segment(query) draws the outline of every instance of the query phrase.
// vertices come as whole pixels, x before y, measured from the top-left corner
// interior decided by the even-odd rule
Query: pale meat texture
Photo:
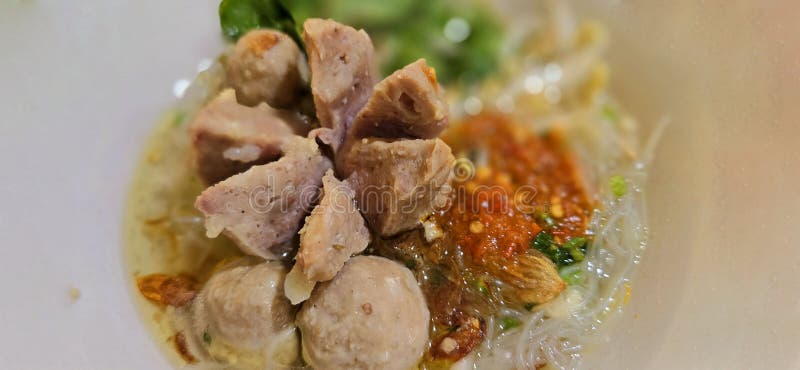
[[[448,201],[455,159],[449,147],[437,137],[448,125],[448,107],[433,70],[421,59],[390,75],[377,85],[372,41],[365,32],[330,20],[309,19],[302,26],[309,64],[289,36],[275,31],[255,30],[242,37],[224,61],[227,85],[236,90],[227,90],[201,110],[190,127],[198,169],[202,178],[213,185],[197,197],[195,207],[204,214],[207,236],[216,237],[223,232],[246,254],[269,260],[259,264],[229,268],[213,275],[191,304],[193,338],[205,344],[210,358],[217,343],[250,351],[260,351],[296,325],[301,331],[303,358],[314,369],[410,369],[420,362],[428,342],[430,314],[422,291],[409,268],[383,257],[359,256],[370,244],[371,234],[390,236],[419,227],[425,218]],[[282,111],[270,107],[302,110],[304,70],[310,70],[311,95],[320,127],[304,136]],[[297,247],[296,262],[287,275],[285,263]],[[292,305],[306,300],[295,322]],[[320,150],[317,140],[326,145],[326,153],[336,159],[336,172],[331,159]]]
[[[303,38],[306,44],[311,75],[311,89],[318,119],[323,129],[329,129],[330,133],[319,136],[325,143],[338,150],[351,123],[358,112],[368,100],[375,83],[374,49],[370,39],[366,32],[329,20],[311,18],[305,21],[303,27]]]
[[[349,260],[333,280],[322,284],[315,289],[309,301],[304,304],[298,315],[297,324],[301,331],[303,356],[314,369],[385,369],[408,370],[420,361],[428,339],[429,313],[424,297],[411,271],[399,264],[386,258],[369,256],[358,256]]]
[[[448,125],[448,108],[444,94],[444,89],[439,86],[434,70],[426,64],[425,60],[421,59],[395,72],[375,86],[374,90],[366,105],[356,117],[352,125],[351,134],[354,138],[373,137],[398,138],[423,138],[428,139],[437,137]]]
[[[189,125],[189,132],[191,139],[194,160],[200,177],[208,184],[213,184],[248,169],[253,165],[269,163],[280,158],[282,144],[296,135],[282,113],[264,105],[253,107],[244,106],[237,103],[233,90],[227,89],[200,110]]]
[[[283,282],[286,272],[285,268],[277,262],[265,262],[252,266],[239,266],[216,273],[206,284],[192,304],[193,330],[198,342],[213,343],[222,343],[238,348],[254,350],[265,347],[275,334],[293,325],[294,319],[294,310],[283,294]]]
[[[344,163],[340,168],[352,183],[356,191],[356,201],[372,230],[383,236],[393,235],[420,226],[423,219],[438,207],[443,207],[450,193],[450,185],[455,159],[449,147],[441,139],[385,141],[363,139],[354,143],[348,153]]]
[[[269,260],[282,259],[293,249],[292,240],[300,229],[303,219],[317,200],[323,174],[332,167],[330,160],[321,154],[315,142],[310,139],[297,137],[283,145],[286,155],[279,160],[265,165],[255,166],[245,172],[229,178],[205,190],[196,200],[195,207],[205,215],[205,224],[208,237],[215,237],[223,232],[234,241],[244,253],[261,257]]]
[[[332,279],[350,257],[363,251],[369,243],[370,237],[363,218],[355,206],[354,201],[355,192],[347,182],[338,180],[333,176],[333,171],[329,170],[323,178],[323,188],[321,201],[306,219],[305,225],[300,232],[300,245],[296,260],[296,268],[300,267],[307,280],[315,282],[326,281]]]
[[[298,102],[304,89],[303,75],[307,73],[307,64],[301,51],[295,42],[286,34],[274,30],[258,29],[247,33],[239,39],[234,48],[224,61],[226,80],[228,84],[236,90],[237,97],[242,104],[253,106],[264,103],[276,108],[289,108],[295,106]]]

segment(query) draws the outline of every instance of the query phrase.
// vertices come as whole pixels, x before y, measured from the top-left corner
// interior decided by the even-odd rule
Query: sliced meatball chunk
[[[286,115],[265,105],[249,107],[238,104],[233,90],[227,89],[198,112],[189,126],[189,131],[192,145],[194,160],[199,175],[207,184],[213,184],[248,169],[253,165],[264,164],[278,159],[281,155],[281,147],[286,140],[294,137],[295,133]]]
[[[399,264],[386,258],[370,256],[357,256],[349,260],[333,280],[322,284],[315,289],[309,301],[304,304],[298,315],[297,324],[301,331],[303,356],[314,369],[388,369],[407,370],[417,364],[421,358],[428,339],[429,313],[423,294],[410,270]]]
[[[270,349],[279,348],[297,354],[297,340],[290,335],[294,328],[295,311],[283,294],[283,283],[286,273],[285,268],[278,262],[264,262],[256,265],[243,265],[221,271],[212,276],[193,303],[191,308],[193,333],[198,343],[203,343],[206,351],[213,357],[218,354],[228,352],[232,349],[236,351],[258,351],[270,355]],[[283,357],[284,361],[291,364],[294,359]]]
[[[356,202],[373,231],[383,236],[389,236],[421,226],[422,219],[438,208],[444,206],[451,191],[452,170],[455,160],[449,147],[440,139],[387,141],[362,139],[354,143],[347,154],[344,165],[339,167],[352,183],[356,191]]]
[[[321,137],[325,143],[338,150],[346,132],[355,116],[367,101],[375,84],[374,48],[366,32],[329,20],[311,18],[304,22],[303,38],[306,44],[311,75],[311,90],[318,119],[322,127],[332,132]]]
[[[354,201],[355,192],[346,181],[338,181],[330,169],[323,178],[323,193],[320,203],[306,219],[305,225],[300,232],[300,247],[296,258],[297,264],[302,270],[307,279],[316,282],[331,280],[352,255],[362,252],[370,242],[370,235],[363,218],[355,206]]]
[[[350,257],[363,251],[369,243],[370,235],[363,218],[354,204],[354,191],[347,181],[338,181],[330,169],[323,178],[323,187],[321,201],[306,219],[304,227],[300,231],[300,244],[294,267],[287,277],[285,289],[287,296],[294,305],[308,299],[315,283],[331,280]]]
[[[205,215],[205,224],[208,236],[213,238],[223,232],[234,241],[244,253],[261,257],[268,260],[283,259],[292,249],[292,241],[300,228],[304,217],[315,203],[318,197],[322,176],[331,166],[330,160],[322,154],[313,140],[296,136],[281,148],[287,154],[279,160],[265,165],[255,166],[243,173],[231,177],[205,190],[196,200],[195,207]]]
[[[423,138],[428,139],[437,137],[448,125],[448,109],[443,90],[437,82],[434,70],[426,64],[425,60],[421,59],[395,72],[375,86],[374,90],[366,105],[356,117],[352,125],[351,134],[354,138],[373,137],[398,138]]]
[[[303,74],[307,73],[307,64],[301,51],[295,42],[286,34],[274,30],[258,29],[247,33],[238,40],[233,50],[224,61],[226,80],[228,84],[236,90],[236,96],[242,104],[253,106],[264,103],[276,108],[290,108],[297,104],[304,89]]]

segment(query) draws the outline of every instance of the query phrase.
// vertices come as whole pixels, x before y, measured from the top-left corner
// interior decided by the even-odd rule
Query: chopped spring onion
[[[555,221],[549,213],[543,212],[538,214],[537,213],[537,218],[542,222],[544,223],[545,228],[551,228],[555,226]]]
[[[565,242],[562,248],[566,249],[575,261],[578,262],[582,261],[584,258],[584,253],[580,248],[586,244],[586,239],[581,237],[577,237]]]
[[[560,269],[559,274],[562,279],[566,283],[571,286],[581,285],[585,282],[586,278],[580,265],[572,265]]]
[[[500,328],[502,331],[506,331],[512,329],[521,325],[521,322],[515,318],[506,316],[507,317],[502,317],[500,321]]]
[[[616,197],[620,197],[624,196],[627,192],[627,185],[626,181],[624,177],[620,175],[615,175],[610,178],[610,187],[612,192]]]
[[[477,278],[474,283],[476,288],[481,294],[485,296],[489,296],[489,291],[487,286],[483,278]]]
[[[587,240],[582,237],[576,237],[569,240],[562,246],[555,242],[552,234],[546,231],[540,231],[531,242],[531,247],[549,257],[559,268],[579,262],[584,259],[587,247]]]
[[[179,111],[174,113],[173,123],[173,127],[180,127],[184,122],[186,117],[186,113],[184,112]]]
[[[613,106],[609,104],[605,104],[602,108],[601,113],[604,118],[605,119],[611,123],[615,124],[619,122],[619,115],[617,111]]]

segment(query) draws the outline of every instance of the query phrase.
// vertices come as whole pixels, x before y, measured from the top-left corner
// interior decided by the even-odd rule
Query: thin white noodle
[[[546,361],[552,368],[571,369],[580,367],[580,352],[584,347],[604,341],[600,333],[601,325],[611,313],[619,310],[619,292],[626,284],[643,251],[647,238],[647,227],[645,221],[644,185],[647,179],[646,170],[652,161],[658,143],[669,123],[668,117],[658,121],[635,162],[621,155],[625,151],[636,153],[637,146],[619,128],[593,118],[592,111],[578,108],[570,110],[555,110],[547,116],[537,119],[536,126],[541,129],[568,121],[590,134],[575,145],[577,153],[590,167],[588,177],[596,186],[617,173],[628,180],[629,192],[618,200],[603,187],[599,185],[602,206],[594,212],[588,228],[595,231],[593,243],[581,265],[586,280],[581,287],[573,287],[580,293],[580,300],[570,308],[570,313],[562,318],[547,318],[541,309],[530,313],[511,312],[516,316],[523,314],[524,326],[509,332],[498,331],[496,320],[492,317],[486,318],[486,339],[473,356],[472,368],[509,369],[535,369],[536,364]],[[591,67],[600,61],[607,41],[603,39],[585,49],[563,53],[556,62],[561,66],[563,77],[557,84],[565,97],[588,76]],[[217,78],[207,77],[189,89],[180,106],[184,112],[193,112],[214,92],[219,89]],[[517,79],[503,92],[513,96],[524,92],[523,79]],[[212,77],[219,74],[218,62],[207,74]],[[540,73],[542,66],[534,66],[525,73]],[[210,367],[197,363],[186,368],[203,369]]]
[[[540,321],[544,313],[538,311],[531,315],[528,319],[523,327],[521,331],[521,335],[516,347],[517,355],[517,368],[525,368],[528,361],[525,360],[526,349],[530,349],[530,345],[529,343],[530,337],[530,333],[534,325]]]
[[[627,194],[617,199],[604,186],[599,186],[601,195],[601,206],[593,215],[589,225],[591,230],[596,230],[593,243],[581,268],[586,279],[582,286],[574,288],[582,297],[571,309],[571,314],[564,318],[545,318],[543,312],[538,310],[528,315],[519,331],[493,336],[494,341],[488,340],[489,345],[481,347],[479,359],[475,363],[476,368],[503,368],[534,369],[536,364],[545,361],[553,368],[572,369],[581,367],[580,351],[587,346],[603,342],[607,339],[600,335],[602,324],[615,312],[620,311],[623,298],[622,289],[627,289],[626,285],[645,248],[648,233],[645,221],[644,187],[647,177],[646,169],[650,163],[657,144],[667,125],[668,120],[662,120],[655,126],[638,160],[621,161],[608,146],[618,146],[622,137],[612,128],[603,129],[598,136],[590,139],[587,147],[596,146],[579,154],[594,166],[592,177],[598,181],[605,181],[616,173],[625,177],[629,186]],[[501,348],[513,341],[513,359],[510,363],[503,359]],[[580,122],[579,124],[600,124],[597,122]]]

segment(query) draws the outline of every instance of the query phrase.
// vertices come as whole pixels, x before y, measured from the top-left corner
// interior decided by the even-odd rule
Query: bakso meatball
[[[270,344],[270,340],[283,330],[292,326],[293,318],[293,309],[283,293],[283,282],[286,272],[284,267],[276,262],[265,262],[257,265],[236,267],[216,273],[206,284],[193,303],[193,326],[196,337],[207,343],[222,343],[235,348],[248,350],[261,349]]]
[[[297,324],[301,331],[303,357],[314,369],[391,369],[406,370],[418,363],[423,353],[428,337],[429,312],[423,295],[411,271],[397,263],[385,258],[370,256],[358,256],[349,260],[334,279],[317,287],[298,315]]]
[[[236,90],[236,95],[239,103],[251,106],[264,102],[275,108],[291,108],[298,100],[303,86],[303,82],[301,69],[307,71],[307,65],[305,59],[297,45],[288,35],[277,31],[260,29],[251,31],[240,38],[225,62],[226,79],[228,84]]]

